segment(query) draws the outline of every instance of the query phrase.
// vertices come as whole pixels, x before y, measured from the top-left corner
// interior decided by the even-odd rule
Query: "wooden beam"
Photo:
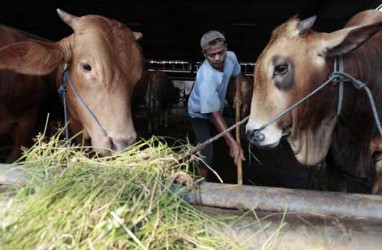
[[[351,193],[330,192],[292,189],[255,186],[226,184],[204,182],[200,185],[200,189],[193,190],[185,195],[185,199],[191,203],[205,206],[232,209],[259,210],[279,212],[293,212],[315,215],[328,215],[342,218],[376,220],[382,220],[382,196]]]

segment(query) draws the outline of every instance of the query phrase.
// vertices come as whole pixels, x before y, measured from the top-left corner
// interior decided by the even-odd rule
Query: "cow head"
[[[298,161],[303,164],[308,165],[318,164],[327,154],[331,141],[333,129],[337,120],[336,112],[338,87],[331,85],[326,87],[293,110],[260,131],[263,125],[268,123],[271,119],[291,106],[327,80],[333,69],[333,56],[347,54],[360,46],[370,37],[381,29],[381,23],[371,24],[360,26],[353,26],[330,33],[318,33],[311,29],[315,21],[315,16],[304,20],[293,17],[273,31],[270,41],[258,58],[254,73],[254,88],[249,121],[246,126],[247,139],[259,147],[276,147],[288,130],[289,135],[287,139]]]
[[[130,106],[130,99],[136,83],[140,77],[142,68],[142,55],[140,47],[135,41],[143,35],[133,32],[120,22],[97,15],[89,15],[77,17],[58,9],[58,13],[61,19],[72,28],[73,34],[55,43],[44,42],[31,40],[10,45],[0,50],[0,68],[16,71],[23,74],[40,75],[48,73],[59,67],[57,78],[60,85],[64,65],[69,66],[69,75],[74,87],[107,133],[103,132],[86,110],[71,88],[67,87],[67,97],[70,126],[73,132],[83,130],[86,138],[90,140],[93,147],[101,154],[106,154],[111,149],[117,151],[124,149],[136,140],[136,134],[133,123]]]

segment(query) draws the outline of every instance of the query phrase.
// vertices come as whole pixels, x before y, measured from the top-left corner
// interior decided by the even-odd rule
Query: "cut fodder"
[[[154,137],[149,140],[136,143],[130,149],[113,156],[89,158],[83,148],[69,147],[57,137],[47,140],[41,136],[37,138],[35,145],[25,152],[22,167],[29,177],[24,187],[19,187],[8,202],[1,221],[0,242],[2,249],[201,249],[235,249],[240,247],[234,242],[229,241],[212,226],[217,221],[198,210],[183,200],[180,195],[173,192],[185,192],[186,186],[173,189],[174,177],[188,175],[194,179],[188,168],[189,160],[181,159],[180,154],[190,146],[185,144],[183,149],[178,146],[176,150],[168,146],[164,140]],[[9,193],[3,193],[1,198],[9,198]]]

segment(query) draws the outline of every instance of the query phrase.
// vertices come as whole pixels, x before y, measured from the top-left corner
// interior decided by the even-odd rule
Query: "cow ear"
[[[135,41],[136,41],[140,40],[143,36],[144,35],[140,32],[133,32],[134,37]]]
[[[5,46],[0,49],[0,69],[5,69],[24,74],[33,75],[44,75],[49,73],[53,71],[64,59],[64,54],[60,45],[54,43],[50,43],[38,41],[31,40],[29,41],[20,42]]]
[[[78,17],[70,14],[66,12],[61,10],[62,9],[57,9],[57,12],[60,18],[69,26],[74,30],[75,29],[75,25],[77,21]]]
[[[376,33],[382,30],[382,22],[378,22],[370,25],[362,26],[358,26],[346,28],[324,35],[326,43],[325,53],[327,57],[331,57],[345,54],[350,52],[354,50],[360,46]]]
[[[316,20],[316,17],[318,16],[312,16],[312,17],[305,19],[301,21],[297,24],[297,29],[299,33],[299,35],[305,35],[305,34],[308,30],[312,28]]]

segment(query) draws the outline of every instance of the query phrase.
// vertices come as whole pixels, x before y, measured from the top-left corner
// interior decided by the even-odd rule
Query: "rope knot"
[[[329,79],[332,79],[332,84],[335,85],[344,81],[345,79],[344,75],[342,73],[338,72],[334,72],[330,75]]]
[[[354,80],[356,81],[353,81],[353,85],[354,85],[356,89],[361,89],[366,87],[366,83],[363,82],[358,80]]]
[[[57,91],[58,91],[59,95],[63,95],[66,91],[66,85],[61,85]]]

